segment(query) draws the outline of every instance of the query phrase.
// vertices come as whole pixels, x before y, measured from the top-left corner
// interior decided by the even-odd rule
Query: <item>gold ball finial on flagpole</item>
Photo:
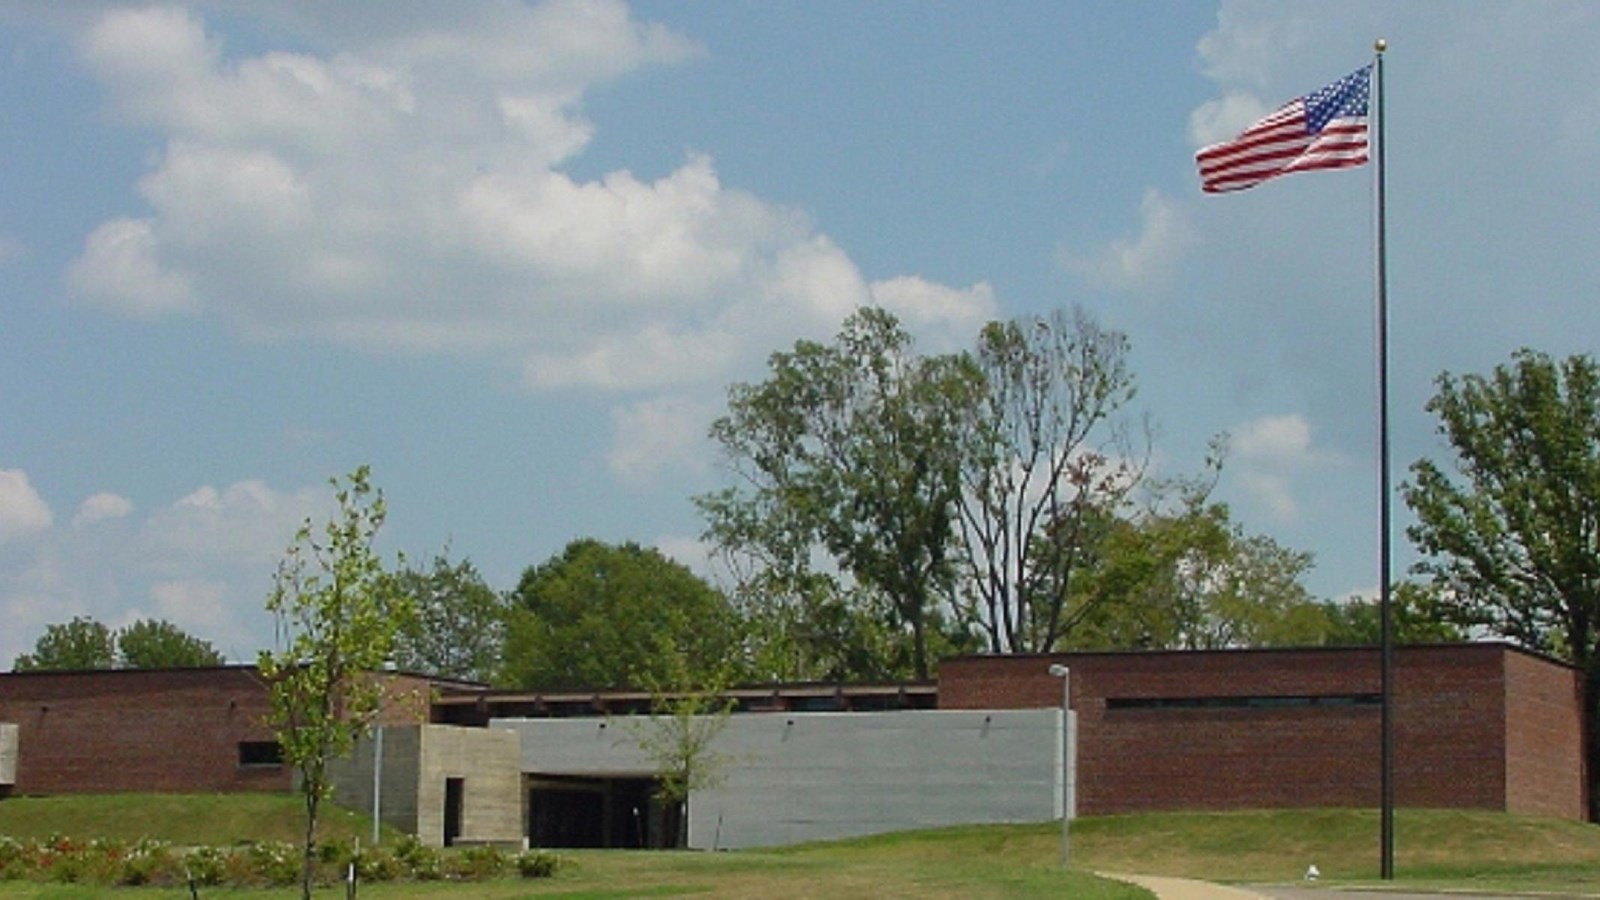
[[[1387,41],[1383,38],[1378,38],[1375,42],[1374,47],[1375,51],[1380,54],[1384,53],[1387,48]]]

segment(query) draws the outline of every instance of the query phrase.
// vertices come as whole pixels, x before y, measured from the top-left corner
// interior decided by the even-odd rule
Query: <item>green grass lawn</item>
[[[399,884],[365,886],[361,896],[380,898],[478,897],[495,898],[749,897],[1016,898],[1072,896],[1097,900],[1133,900],[1150,896],[1136,888],[1094,879],[1087,872],[1126,872],[1232,882],[1294,882],[1315,863],[1328,883],[1359,884],[1377,880],[1378,818],[1375,810],[1309,810],[1235,813],[1181,813],[1091,818],[1074,823],[1072,873],[1058,870],[1058,825],[972,826],[760,850],[725,852],[566,851],[567,864],[551,879],[472,884]],[[1401,810],[1397,819],[1397,876],[1405,887],[1600,893],[1600,826],[1482,812]],[[0,800],[0,834],[35,838],[54,833],[133,840],[145,836],[182,844],[295,839],[302,820],[297,799],[280,795],[233,795],[224,797],[109,797]],[[188,891],[85,889],[71,885],[0,884],[0,897],[63,900],[93,897],[179,898]],[[368,838],[371,826],[362,816],[334,808],[327,817],[333,834]],[[204,897],[282,896],[284,891],[206,891]],[[323,896],[343,896],[342,888],[328,888]]]
[[[41,839],[53,835],[133,841],[148,838],[180,845],[229,846],[249,841],[279,841],[297,844],[304,840],[305,806],[297,795],[240,793],[236,794],[119,794],[84,796],[26,797],[0,799],[0,834],[20,839]],[[325,802],[319,812],[319,834],[325,838],[371,840],[371,818]],[[392,839],[399,833],[385,830]]]
[[[1038,843],[1042,830],[987,834],[981,828],[944,835],[934,831],[900,839],[834,842],[771,851],[703,852],[563,851],[566,863],[554,878],[462,884],[376,884],[362,887],[362,897],[387,898],[473,897],[498,898],[750,897],[885,898],[1017,898],[1074,896],[1092,900],[1149,900],[1149,892],[1079,872],[1060,872],[1054,853],[992,852],[998,844]],[[59,834],[133,841],[147,838],[185,845],[229,845],[249,841],[299,841],[304,814],[297,797],[282,795],[113,795],[92,797],[16,798],[0,801],[0,834],[18,838],[42,838]],[[10,882],[0,884],[0,898],[187,898],[187,890],[109,889]],[[370,818],[329,805],[322,837],[370,839]],[[285,896],[285,890],[252,891],[205,888],[203,897]],[[320,892],[327,897],[343,897],[341,885]]]
[[[1074,824],[1074,842],[1086,864],[1103,871],[1126,871],[1234,882],[1286,882],[1301,879],[1308,865],[1316,864],[1325,881],[1364,882],[1378,879],[1380,844],[1377,810],[1326,809],[1235,813],[1174,813],[1086,819]],[[1484,812],[1451,810],[1399,810],[1396,819],[1396,878],[1410,885],[1500,889],[1538,883],[1555,890],[1586,889],[1600,893],[1600,827],[1576,822]]]

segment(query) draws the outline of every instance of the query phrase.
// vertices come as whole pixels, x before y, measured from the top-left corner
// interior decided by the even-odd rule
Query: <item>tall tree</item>
[[[377,674],[391,658],[397,634],[413,614],[409,600],[396,592],[372,544],[387,517],[383,494],[371,485],[369,467],[361,466],[343,480],[331,481],[340,512],[319,531],[309,519],[301,526],[280,564],[265,608],[276,617],[278,650],[260,654],[259,667],[270,689],[271,707],[268,720],[281,745],[284,759],[297,770],[306,816],[302,872],[302,897],[309,900],[315,861],[319,807],[331,792],[327,763],[350,752],[358,737],[369,733],[382,708],[384,684]]]
[[[688,660],[702,669],[690,671],[691,679],[740,657],[740,630],[735,610],[722,594],[684,566],[653,550],[631,543],[613,546],[590,538],[571,541],[560,555],[537,567],[527,568],[511,597],[513,609],[508,622],[502,685],[531,689],[645,688],[677,677],[672,660]]]
[[[1179,483],[1179,500],[1171,506],[1157,502],[1128,516],[1094,527],[1078,563],[1078,578],[1068,605],[1068,617],[1077,623],[1064,644],[1077,648],[1121,649],[1139,647],[1182,649],[1315,645],[1325,643],[1329,619],[1300,581],[1313,562],[1310,554],[1285,548],[1265,535],[1251,534],[1232,520],[1228,506],[1209,501],[1210,480],[1185,480]]]
[[[14,671],[105,669],[113,668],[116,658],[115,636],[107,626],[89,617],[79,616],[64,624],[51,624],[37,641],[33,652],[19,655],[14,662]]]
[[[760,573],[738,583],[732,592],[742,620],[750,680],[760,682],[826,681],[835,682],[878,682],[907,677],[912,673],[908,643],[880,594],[860,588],[851,589],[829,574],[813,573],[802,578],[781,579]]]
[[[119,665],[124,668],[145,669],[218,666],[223,664],[225,658],[210,643],[189,634],[166,620],[147,619],[138,621],[117,631],[116,640]]]
[[[1579,354],[1560,361],[1526,348],[1486,376],[1441,374],[1428,409],[1439,417],[1439,431],[1455,454],[1454,477],[1427,458],[1414,463],[1403,493],[1417,520],[1407,533],[1425,557],[1414,568],[1439,586],[1438,609],[1463,627],[1484,629],[1571,661],[1583,671],[1590,772],[1600,772],[1600,542],[1600,370],[1591,356]],[[1600,821],[1600,778],[1590,778],[1590,816]]]
[[[492,589],[469,559],[451,562],[447,549],[435,556],[427,566],[406,566],[394,574],[394,590],[409,599],[417,615],[398,633],[393,661],[402,669],[477,681],[489,681],[496,673],[504,646],[506,618],[509,610],[506,599]]]
[[[929,644],[939,627],[939,610],[950,605],[957,568],[951,553],[959,485],[956,421],[979,383],[969,360],[961,357],[920,357],[912,351],[912,338],[889,312],[866,307],[849,317],[833,344],[802,341],[769,359],[770,375],[764,382],[730,387],[728,413],[714,422],[711,431],[743,485],[696,499],[708,522],[707,536],[721,549],[767,558],[781,577],[802,584],[814,570],[812,557],[818,550],[859,586],[882,596],[909,639],[913,674],[925,679],[930,671]]]
[[[1468,633],[1440,612],[1441,591],[1433,582],[1406,580],[1393,585],[1390,601],[1392,639],[1398,644],[1456,642],[1468,639]],[[1358,597],[1339,601],[1330,601],[1320,604],[1328,624],[1324,642],[1329,645],[1362,646],[1377,645],[1381,640],[1381,609],[1376,598]]]
[[[1050,652],[1077,622],[1068,606],[1094,529],[1120,514],[1126,498],[1141,480],[1147,448],[1137,448],[1117,414],[1135,395],[1134,379],[1126,363],[1128,340],[1121,333],[1101,328],[1084,310],[992,323],[983,328],[976,357],[982,386],[963,421],[959,525],[969,577],[961,613],[980,628],[991,652]]]

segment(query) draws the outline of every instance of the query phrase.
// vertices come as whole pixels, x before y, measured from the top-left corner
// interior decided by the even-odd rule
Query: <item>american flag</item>
[[[1203,190],[1211,194],[1245,189],[1279,175],[1293,172],[1359,166],[1368,160],[1368,106],[1372,65],[1368,65],[1344,78],[1303,97],[1292,100],[1233,139],[1203,148],[1196,155]]]

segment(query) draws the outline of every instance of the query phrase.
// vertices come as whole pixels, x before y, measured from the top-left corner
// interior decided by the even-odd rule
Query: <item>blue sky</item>
[[[1324,598],[1371,591],[1377,579],[1370,168],[1287,177],[1233,197],[1201,196],[1192,151],[1369,61],[1373,38],[1387,37],[1394,471],[1441,448],[1423,406],[1439,371],[1486,371],[1522,345],[1562,354],[1595,350],[1600,147],[1600,8],[1584,3],[764,3],[710,0],[698,3],[0,3],[0,666],[30,647],[47,624],[89,614],[116,626],[146,615],[170,619],[244,660],[272,639],[262,604],[275,562],[301,519],[327,513],[327,478],[370,463],[392,506],[384,548],[424,557],[449,543],[501,588],[578,536],[653,544],[701,568],[692,497],[722,483],[705,431],[731,381],[760,378],[764,357],[802,337],[826,337],[861,302],[888,305],[935,351],[967,346],[983,321],[1081,304],[1132,339],[1140,411],[1158,424],[1157,462],[1165,473],[1195,472],[1208,437],[1227,431],[1233,446],[1219,491],[1245,526],[1317,555],[1309,586]]]

